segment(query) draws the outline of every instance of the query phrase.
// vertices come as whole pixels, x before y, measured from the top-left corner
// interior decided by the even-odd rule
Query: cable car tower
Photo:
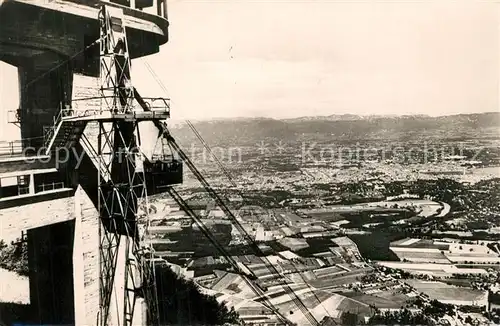
[[[139,219],[143,218],[142,224],[147,232],[149,210],[146,181],[145,170],[151,175],[155,170],[142,151],[139,127],[140,121],[155,121],[166,120],[169,116],[169,106],[166,100],[161,101],[164,105],[145,113],[141,107],[136,110],[134,104],[136,97],[131,78],[131,60],[129,55],[122,9],[103,6],[99,14],[101,34],[100,50],[101,102],[101,119],[97,119],[98,124],[97,151],[99,177],[98,184],[98,209],[101,221],[100,226],[100,326],[116,322],[120,325],[132,325],[138,297],[147,303],[147,318],[142,324],[155,325],[159,323],[158,308],[152,251],[152,247],[144,242],[145,233],[139,225]],[[123,294],[123,303],[118,299],[116,303],[117,312],[124,312],[116,321],[109,321],[108,317],[112,308],[112,296]],[[123,293],[115,287],[117,277],[124,277]]]
[[[170,117],[169,100],[161,98],[141,98],[131,83],[131,61],[128,50],[123,9],[103,5],[99,12],[100,38],[93,44],[100,44],[100,86],[98,100],[102,101],[99,108],[69,106],[63,107],[45,136],[46,155],[67,147],[80,145],[88,157],[85,168],[88,175],[83,175],[79,182],[92,200],[99,213],[99,310],[97,321],[98,326],[114,325],[135,325],[139,324],[158,325],[159,321],[152,245],[147,243],[149,220],[148,192],[152,194],[160,192],[162,186],[182,182],[182,163],[171,159],[149,161],[141,149],[139,126],[142,121],[151,121],[156,124]],[[146,320],[136,320],[134,313],[140,301],[146,304]],[[96,101],[92,98],[73,99],[72,103],[89,100]],[[96,125],[96,129],[89,130],[91,121]]]
[[[121,273],[124,278],[123,306],[117,301],[118,312],[123,311],[123,316],[117,316],[119,325],[132,325],[137,297],[143,297],[149,305],[147,324],[158,324],[156,290],[154,284],[153,268],[147,262],[147,248],[143,247],[142,236],[139,232],[138,219],[140,214],[148,214],[148,204],[143,165],[144,158],[140,150],[139,123],[133,104],[134,97],[130,74],[131,64],[128,49],[122,10],[103,6],[99,14],[99,21],[101,29],[100,55],[101,99],[102,116],[110,115],[110,119],[98,119],[98,129],[97,150],[99,170],[98,193],[98,209],[101,221],[100,226],[100,325],[108,325],[113,292],[119,295],[120,289],[114,288],[115,280]]]
[[[182,183],[183,162],[234,224],[256,253],[262,253],[258,246],[251,238],[226,205],[176,142],[170,133],[165,122],[170,116],[170,106],[167,98],[142,98],[133,85],[131,78],[131,65],[122,9],[103,5],[99,12],[100,38],[93,44],[100,44],[100,86],[98,99],[102,102],[99,108],[78,108],[70,106],[62,109],[45,136],[46,155],[65,147],[78,146],[76,150],[84,150],[87,156],[85,163],[86,173],[78,180],[93,202],[99,212],[99,311],[96,322],[99,326],[159,325],[159,311],[155,280],[153,249],[148,237],[149,221],[149,211],[148,194],[169,193],[183,210],[199,224],[204,232],[231,263],[230,255],[213,238],[192,210],[171,185]],[[157,155],[152,154],[149,159],[141,149],[141,140],[139,127],[143,121],[151,121],[158,131],[158,140],[166,141],[170,153]],[[259,285],[244,276],[244,280],[257,295],[264,300],[265,305],[285,324],[290,324],[286,317],[267,299]],[[294,291],[284,282],[284,288],[312,326],[319,324]],[[146,320],[137,320],[135,312],[140,300],[146,304]],[[278,271],[267,259],[263,259],[266,266],[278,276]],[[89,121],[96,124],[96,134],[88,133]],[[175,151],[182,161],[173,158]],[[235,270],[240,270],[237,263],[233,262]]]

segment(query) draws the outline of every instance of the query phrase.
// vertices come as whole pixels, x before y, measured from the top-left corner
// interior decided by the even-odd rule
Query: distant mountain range
[[[344,121],[365,120],[369,120],[386,118],[390,118],[419,117],[430,117],[427,115],[405,115],[401,116],[395,115],[363,115],[343,114],[339,115],[333,114],[335,115],[323,116],[308,116],[300,117],[296,118],[286,119],[286,121],[315,121],[319,120],[332,121]]]
[[[427,138],[449,138],[492,137],[500,136],[500,112],[489,112],[491,113],[464,114],[434,117],[423,115],[391,116],[362,116],[346,114],[316,117],[304,117],[289,119],[251,118],[223,119],[193,122],[197,130],[210,145],[251,144],[262,141],[296,141],[313,140],[317,141],[338,140],[360,140],[381,139],[406,141]],[[172,132],[182,143],[189,141],[197,141],[191,129],[184,123],[173,127]]]

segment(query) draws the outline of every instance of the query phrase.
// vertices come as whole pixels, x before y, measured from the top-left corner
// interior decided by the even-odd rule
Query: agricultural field
[[[370,206],[363,204],[364,205],[332,206],[319,209],[301,210],[301,213],[311,217],[311,218],[328,222],[337,222],[345,220],[349,223],[342,223],[342,227],[347,228],[354,228],[361,227],[365,224],[372,223],[381,223],[385,224],[402,219],[406,219],[415,215],[414,213],[405,209],[390,208]]]
[[[427,217],[434,216],[440,213],[445,208],[443,204],[433,201],[429,200],[417,199],[405,199],[407,200],[388,201],[384,201],[378,202],[368,203],[369,206],[380,207],[396,207],[402,209],[408,209],[416,213],[416,216],[421,217]]]
[[[350,272],[347,272],[343,274],[335,275],[335,277],[331,277],[330,275],[326,275],[309,281],[308,283],[312,286],[319,289],[324,288],[331,288],[340,287],[346,284],[350,284],[360,281],[361,277],[367,274],[372,268],[365,268],[363,269],[356,269]]]
[[[457,301],[464,301],[474,304],[485,301],[487,302],[488,294],[487,292],[464,287],[459,287],[440,282],[421,281],[414,279],[408,279],[403,281],[418,291],[428,295],[431,300],[434,299],[443,302],[455,303]]]
[[[316,305],[311,311],[317,320],[322,320],[326,316],[337,318],[341,317],[342,313],[349,312],[358,314],[360,316],[370,316],[372,312],[369,306],[361,302],[336,294],[330,294],[328,298],[322,300],[321,304]],[[299,325],[303,325],[308,324],[301,313],[295,314],[294,312],[292,320]],[[285,308],[292,309],[296,308],[290,304]],[[280,310],[283,306],[279,306]]]
[[[391,243],[391,247],[397,247],[416,248],[429,249],[448,250],[450,244],[446,244],[441,242],[436,242],[433,240],[429,239],[407,238],[406,238],[401,240],[395,241]]]
[[[336,266],[330,266],[330,267],[318,269],[313,271],[313,272],[316,276],[317,277],[327,276],[336,275],[334,274],[345,272],[345,270]]]
[[[325,291],[313,291],[315,292],[310,292],[306,293],[301,296],[301,300],[303,301],[305,306],[309,309],[313,309],[332,296],[332,294]]]
[[[345,295],[355,300],[363,303],[367,305],[372,305],[378,308],[386,308],[399,309],[402,305],[400,303],[371,294],[365,294],[361,292],[354,292],[352,293],[345,294]]]
[[[359,301],[349,298],[344,298],[336,308],[338,312],[349,312],[358,314],[358,316],[371,316],[372,314],[372,310],[369,306],[369,305]]]
[[[398,221],[414,221],[433,216],[444,216],[449,212],[450,208],[448,204],[429,200],[417,199],[407,199],[409,200],[386,201],[381,201],[350,205],[335,205],[322,208],[308,209],[297,210],[299,214],[327,222],[337,222],[345,220],[349,222],[341,225],[346,228],[354,228],[379,226],[384,227]]]
[[[409,302],[414,300],[414,299],[402,293],[398,293],[398,292],[394,290],[388,291],[387,290],[375,294],[373,295],[380,298],[388,300],[400,305],[401,306]]]
[[[284,237],[286,238],[279,239],[277,242],[281,245],[292,251],[297,251],[301,249],[304,249],[309,247],[308,243],[306,239],[300,238]]]
[[[361,234],[349,234],[348,237],[355,242],[362,257],[370,260],[393,261],[399,261],[399,259],[389,248],[393,241],[406,237],[405,233],[394,232],[394,233],[381,230],[374,230],[369,233]]]
[[[462,287],[470,287],[474,281],[473,279],[455,278],[447,278],[442,281],[445,283],[451,285]]]
[[[402,251],[393,251],[398,257],[401,261],[418,262],[425,262],[445,264],[449,264],[450,262],[443,253],[439,252],[424,252]]]
[[[338,245],[330,240],[335,237],[331,237],[327,237],[309,238],[305,240],[308,246],[308,247],[296,250],[295,249],[295,253],[302,257],[311,257],[315,254],[319,252],[323,252],[328,251],[330,247],[337,247]]]

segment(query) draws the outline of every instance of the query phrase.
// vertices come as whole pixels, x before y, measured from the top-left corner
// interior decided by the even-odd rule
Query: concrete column
[[[156,2],[157,15],[160,16],[162,15],[162,11],[161,6],[163,0],[155,0]]]
[[[71,100],[72,81],[73,75],[70,69],[69,65],[63,65],[57,69],[49,68],[41,68],[34,63],[29,63],[18,68],[20,97],[21,121],[21,135],[22,139],[32,139],[24,146],[32,146],[39,149],[43,144],[44,126],[48,127],[53,126],[53,122],[60,109],[61,102],[64,104],[69,104]],[[57,66],[57,60],[53,66]]]
[[[34,174],[32,173],[30,174],[29,187],[29,194],[35,194],[35,187]]]
[[[75,302],[75,325],[96,325],[99,311],[99,225],[99,216],[96,208],[80,185],[75,192],[75,209],[76,223],[75,232],[77,239],[74,246],[79,246],[78,252],[74,254],[74,270],[79,270],[75,275],[75,299],[78,295],[78,299]]]
[[[75,220],[74,246],[73,255],[73,268],[74,290],[74,299],[75,325],[80,325],[87,324],[86,314],[85,313],[85,297],[84,264],[82,232],[82,225],[81,196],[79,192],[82,189],[77,189],[74,198]]]
[[[168,19],[167,2],[168,2],[167,0],[163,0],[163,17],[166,19]]]

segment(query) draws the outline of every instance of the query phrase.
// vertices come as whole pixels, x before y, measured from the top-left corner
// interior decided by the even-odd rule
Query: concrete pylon
[[[73,262],[75,315],[75,325],[97,325],[98,321],[99,303],[99,215],[94,205],[81,186],[78,186],[74,196],[75,210],[75,234]]]
[[[75,235],[73,257],[73,269],[75,325],[97,325],[99,320],[99,274],[100,270],[99,261],[99,216],[97,210],[90,199],[79,185],[75,193]],[[126,243],[122,238],[119,248],[112,296],[109,310],[108,325],[124,325],[124,312]],[[143,299],[138,299],[135,304],[133,320],[133,325],[143,325],[146,305]],[[133,270],[134,274],[129,277],[134,277],[135,281],[139,281],[137,270]],[[131,250],[128,259],[134,259]]]

